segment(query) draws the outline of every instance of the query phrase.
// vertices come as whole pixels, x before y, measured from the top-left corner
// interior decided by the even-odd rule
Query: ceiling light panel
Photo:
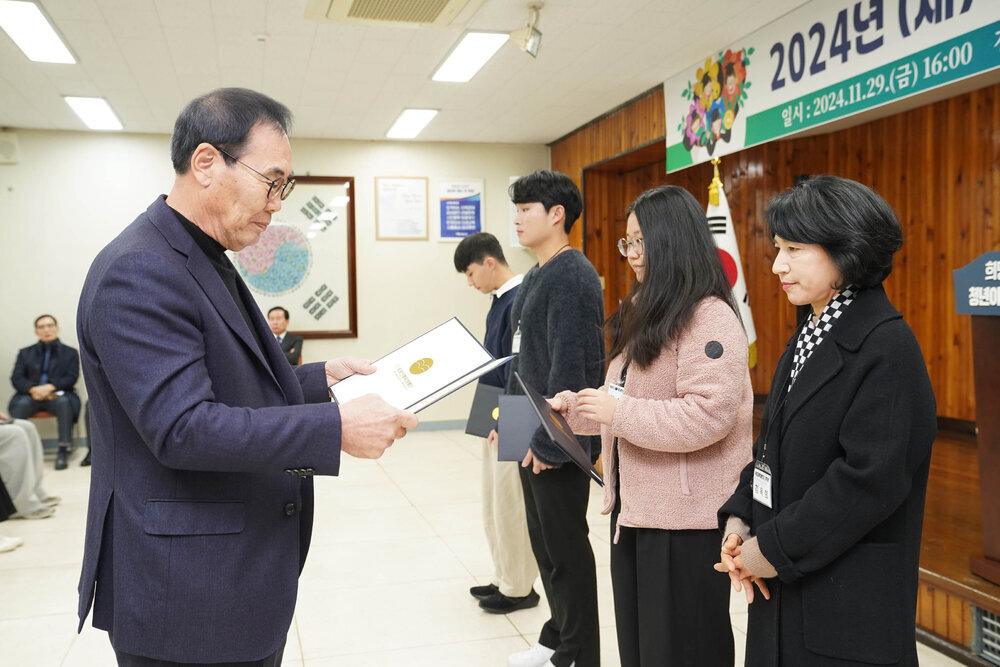
[[[35,62],[41,62],[65,64],[75,64],[76,60],[52,26],[35,3],[13,0],[0,0],[0,26],[28,58]]]
[[[92,130],[123,130],[122,124],[106,100],[102,98],[86,97],[72,97],[68,96],[64,98],[67,103],[86,125]]]
[[[452,82],[468,82],[503,45],[511,36],[507,33],[468,32],[439,67],[432,76],[433,81]]]
[[[429,109],[404,109],[396,121],[386,135],[388,138],[399,139],[408,139],[415,138],[437,114],[439,110]]]

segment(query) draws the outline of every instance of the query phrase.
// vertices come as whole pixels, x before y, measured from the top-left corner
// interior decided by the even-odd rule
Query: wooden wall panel
[[[758,337],[758,367],[752,373],[755,392],[766,393],[773,369],[794,326],[794,309],[786,302],[770,272],[774,252],[766,231],[764,211],[768,199],[792,184],[797,174],[833,173],[869,184],[895,208],[904,231],[904,247],[896,256],[895,269],[885,284],[890,297],[916,332],[927,362],[941,416],[972,421],[975,415],[969,316],[955,316],[951,272],[986,251],[1000,249],[1000,232],[995,213],[1000,205],[1000,84],[991,86],[865,124],[827,134],[777,141],[743,150],[722,159],[721,171],[736,228]],[[664,123],[662,90],[655,90],[628,106],[600,119],[552,145],[552,168],[569,174],[583,187],[585,202],[583,231],[585,251],[608,281],[607,306],[612,308],[629,283],[620,274],[627,266],[615,255],[597,249],[623,235],[625,207],[642,189],[668,183],[684,186],[706,205],[712,166],[704,164],[666,175],[662,150],[642,165],[617,156],[645,147],[663,133]]]
[[[969,602],[950,592],[939,589],[925,582],[920,582],[918,589],[918,597],[916,621],[917,626],[968,650],[973,649],[973,607]]]

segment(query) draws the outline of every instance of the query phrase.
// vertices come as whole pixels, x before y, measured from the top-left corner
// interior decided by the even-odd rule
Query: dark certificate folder
[[[538,418],[527,397],[522,395],[503,395],[499,397],[498,454],[498,461],[512,461],[521,462],[527,453],[531,439],[540,424]]]
[[[592,466],[589,455],[572,432],[565,420],[559,412],[553,411],[543,396],[534,389],[526,384],[515,370],[514,376],[530,400],[531,405],[546,432],[556,445],[561,450],[599,485],[603,487],[603,481],[600,475]]]
[[[491,430],[497,429],[499,398],[504,392],[503,388],[478,382],[464,433],[487,438]]]

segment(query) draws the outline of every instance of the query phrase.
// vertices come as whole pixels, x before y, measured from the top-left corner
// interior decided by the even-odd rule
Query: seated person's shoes
[[[498,614],[505,614],[517,610],[531,608],[537,606],[539,602],[539,595],[532,589],[527,596],[519,597],[509,597],[503,594],[499,591],[493,595],[480,601],[479,606],[486,612]]]
[[[486,599],[499,592],[499,590],[497,586],[492,583],[488,585],[470,587],[469,591],[472,596],[480,600]]]
[[[60,448],[56,456],[55,465],[55,470],[62,470],[67,468],[67,454],[66,449]]]
[[[91,465],[91,450],[88,449],[88,451],[86,455],[79,465],[82,467],[86,467]]]
[[[43,506],[35,510],[27,513],[18,513],[11,515],[10,519],[22,519],[35,520],[48,518],[52,516],[55,512],[54,508]]]

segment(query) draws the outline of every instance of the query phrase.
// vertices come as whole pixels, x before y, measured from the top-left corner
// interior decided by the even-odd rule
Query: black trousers
[[[284,642],[275,653],[258,661],[215,663],[206,664],[200,663],[179,663],[155,659],[123,652],[115,649],[116,656],[119,667],[280,667],[282,660]]]
[[[65,445],[71,443],[74,418],[73,402],[67,396],[60,396],[52,400],[36,401],[26,394],[17,394],[10,401],[9,408],[11,416],[16,418],[27,419],[41,411],[49,411],[57,417],[59,445]]]
[[[616,511],[611,520],[611,571],[619,651],[622,667],[653,667],[668,666],[731,667],[734,662],[734,641],[729,613],[730,582],[728,577],[715,571],[712,566],[718,561],[721,539],[718,530],[667,530],[621,527],[617,544],[613,540],[618,516]]]
[[[539,643],[556,651],[550,660],[557,667],[567,667],[575,662],[575,667],[600,667],[600,652],[595,559],[588,536],[589,528],[586,517],[591,481],[575,464],[567,463],[561,467],[545,470],[536,476],[529,467],[520,470],[530,540],[550,609],[550,617],[540,632]]]

